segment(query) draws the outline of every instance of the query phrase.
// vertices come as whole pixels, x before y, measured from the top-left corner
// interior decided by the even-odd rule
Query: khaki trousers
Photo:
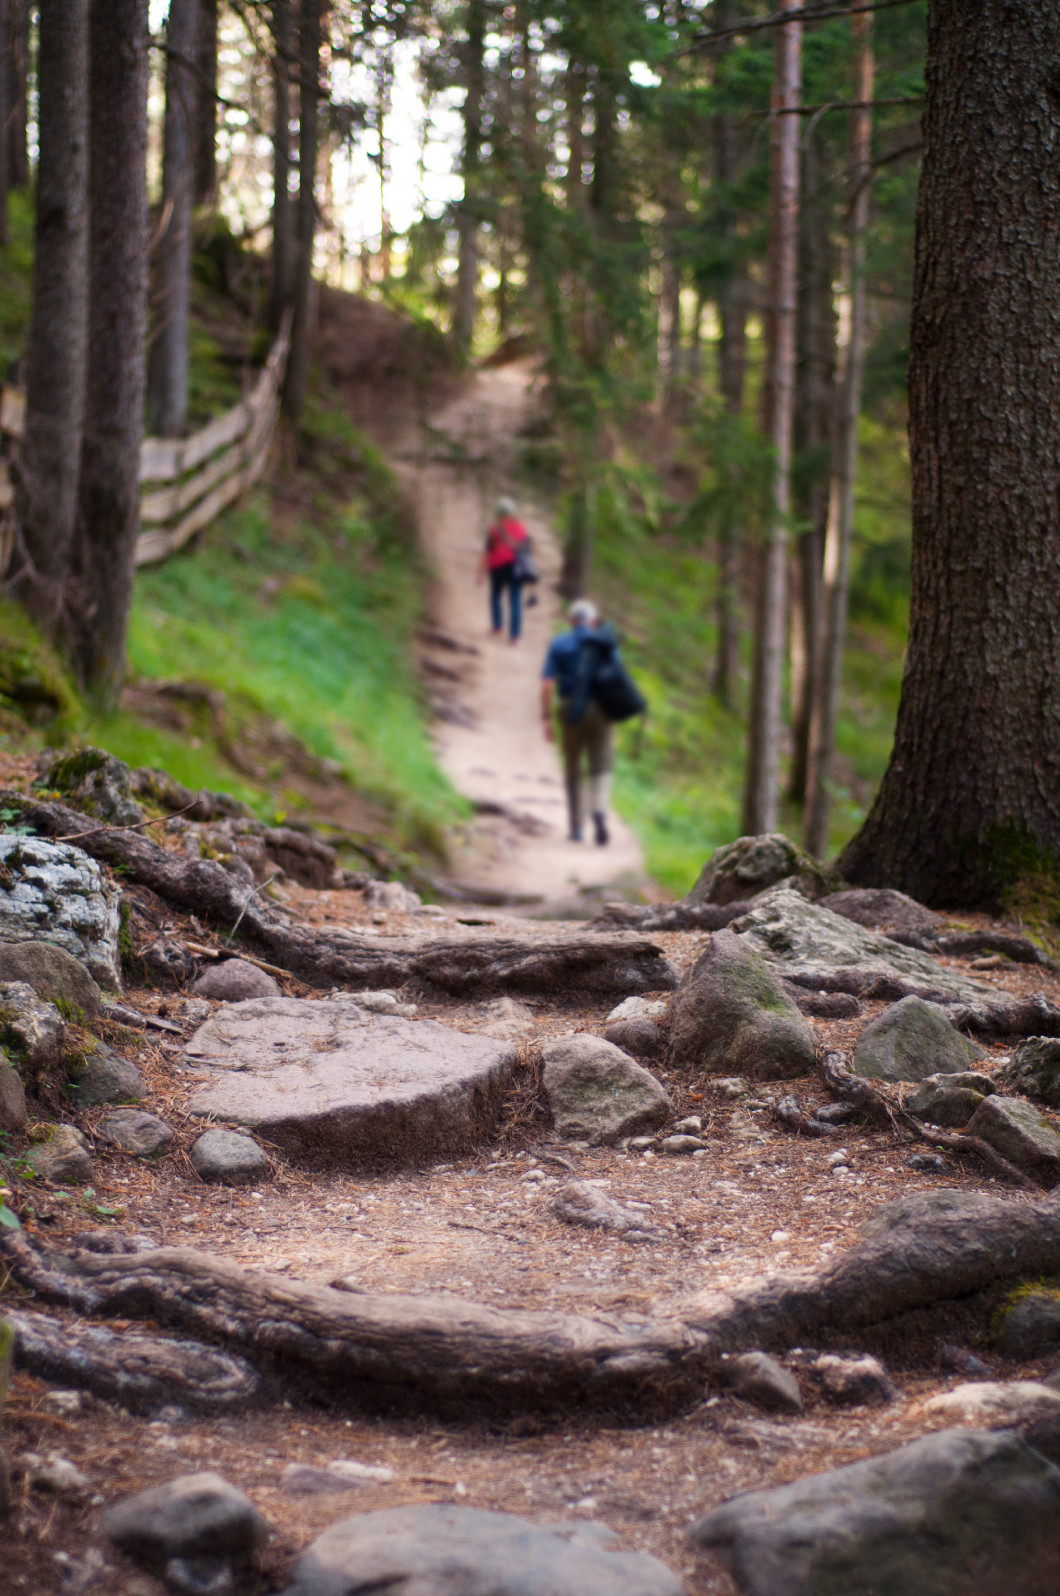
[[[571,726],[561,714],[562,746],[570,828],[572,834],[581,833],[587,813],[606,815],[614,758],[614,740],[613,725],[594,701],[590,701],[578,722]]]

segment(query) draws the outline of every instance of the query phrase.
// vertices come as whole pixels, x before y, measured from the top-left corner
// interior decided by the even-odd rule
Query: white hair
[[[582,623],[589,625],[594,625],[600,616],[595,604],[588,599],[577,599],[570,607],[568,612],[570,620],[575,624]]]
[[[496,513],[499,517],[510,518],[514,518],[516,514],[516,507],[514,501],[508,497],[502,497],[497,501],[496,508]]]

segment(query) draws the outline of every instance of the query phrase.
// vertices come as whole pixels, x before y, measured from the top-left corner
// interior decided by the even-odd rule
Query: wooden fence
[[[290,312],[248,397],[186,439],[144,438],[140,453],[141,531],[136,542],[136,566],[159,562],[178,550],[259,479],[265,467],[278,415],[290,338]],[[8,385],[0,388],[0,432],[8,456],[16,449],[25,433],[25,392]],[[9,458],[0,459],[0,570],[7,569],[13,538],[12,514],[14,494]]]

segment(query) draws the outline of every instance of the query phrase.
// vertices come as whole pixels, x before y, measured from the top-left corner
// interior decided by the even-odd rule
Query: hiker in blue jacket
[[[609,628],[602,627],[596,605],[580,598],[568,610],[571,629],[553,639],[546,655],[541,684],[541,710],[545,739],[555,741],[553,714],[555,696],[559,700],[561,735],[571,841],[582,842],[585,817],[585,774],[582,765],[588,765],[588,809],[592,817],[596,845],[605,846],[609,840],[607,820],[608,801],[614,758],[613,724],[591,693],[591,659],[596,641],[613,645],[614,637]]]

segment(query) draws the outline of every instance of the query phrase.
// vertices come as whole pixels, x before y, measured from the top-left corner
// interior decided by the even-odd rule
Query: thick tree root
[[[382,987],[419,979],[456,995],[502,991],[529,993],[563,993],[573,990],[612,996],[669,990],[676,984],[675,974],[658,947],[649,940],[630,935],[570,937],[548,943],[502,939],[432,942],[406,948],[382,948],[354,935],[297,924],[260,897],[260,891],[213,860],[191,860],[157,846],[137,831],[93,828],[82,815],[58,803],[35,802],[14,791],[0,792],[0,803],[19,809],[23,819],[44,836],[72,836],[93,856],[172,903],[212,922],[223,933],[239,928],[240,937],[274,963],[313,986]]]

